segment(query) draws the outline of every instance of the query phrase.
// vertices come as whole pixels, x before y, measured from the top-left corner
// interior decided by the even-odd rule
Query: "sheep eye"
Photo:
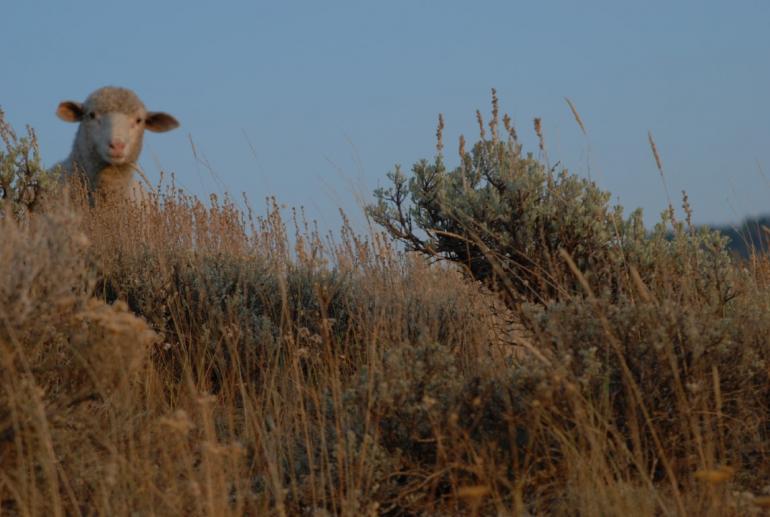
[[[94,112],[90,112],[89,115],[90,119],[92,119],[92,120],[96,118],[96,113]]]
[[[137,118],[136,121],[137,124],[140,124],[144,121],[140,118]]]

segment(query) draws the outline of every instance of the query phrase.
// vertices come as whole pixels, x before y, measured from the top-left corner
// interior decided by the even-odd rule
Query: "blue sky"
[[[358,198],[370,199],[373,188],[385,183],[385,175],[397,162],[408,168],[416,159],[433,157],[436,117],[441,111],[446,119],[445,135],[449,164],[453,164],[458,135],[476,136],[474,110],[489,113],[489,88],[496,87],[503,109],[511,114],[527,148],[536,151],[531,119],[542,116],[550,162],[559,161],[577,174],[589,173],[628,210],[641,206],[651,224],[667,202],[646,138],[649,130],[655,135],[674,202],[687,189],[697,222],[729,222],[770,210],[770,2],[764,1],[585,1],[473,2],[447,1],[207,2],[135,0],[131,2],[80,1],[64,2],[5,2],[0,16],[0,106],[17,130],[30,123],[39,133],[44,161],[50,165],[67,155],[76,127],[58,120],[53,112],[61,99],[81,100],[98,87],[109,84],[135,88],[150,109],[170,111],[183,126],[172,133],[147,135],[141,165],[155,179],[160,168],[175,173],[179,184],[198,195],[245,192],[257,207],[268,194],[291,206],[301,206],[326,229],[339,225],[338,207],[344,208],[355,221],[362,221]],[[563,97],[573,100],[589,132],[583,137]]]

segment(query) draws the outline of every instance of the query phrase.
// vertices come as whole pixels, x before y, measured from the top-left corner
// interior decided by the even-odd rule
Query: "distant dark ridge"
[[[744,258],[749,258],[752,253],[768,253],[770,241],[770,214],[766,214],[755,218],[747,218],[738,226],[712,226],[710,227],[730,238],[729,249],[738,255]]]

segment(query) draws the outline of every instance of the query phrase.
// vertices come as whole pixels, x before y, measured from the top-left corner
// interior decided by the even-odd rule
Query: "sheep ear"
[[[85,112],[82,104],[74,101],[64,101],[59,104],[56,113],[59,118],[68,122],[78,122],[83,119]]]
[[[178,127],[180,123],[172,116],[163,112],[148,112],[146,119],[146,129],[155,132],[164,132],[169,131]]]

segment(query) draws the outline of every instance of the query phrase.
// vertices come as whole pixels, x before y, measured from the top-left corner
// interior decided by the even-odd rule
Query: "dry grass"
[[[436,356],[464,376],[504,343],[484,296],[457,273],[398,256],[381,236],[363,240],[345,227],[337,238],[324,238],[297,220],[302,229],[291,241],[274,203],[264,218],[248,218],[227,201],[207,207],[177,192],[142,208],[131,206],[98,206],[52,198],[42,211],[19,222],[13,216],[1,219],[3,276],[0,281],[0,342],[3,347],[0,441],[2,465],[0,493],[5,511],[21,514],[229,514],[366,513],[410,506],[401,490],[421,494],[420,484],[433,475],[382,446],[382,419],[394,419],[401,397],[416,398],[409,385],[388,387],[388,381],[399,382],[399,358],[406,355]]]
[[[383,235],[356,236],[346,224],[335,236],[322,236],[298,214],[289,217],[289,230],[273,200],[261,217],[214,198],[208,206],[173,189],[142,207],[129,205],[89,206],[82,196],[54,194],[29,215],[0,217],[0,510],[11,515],[464,515],[744,515],[763,512],[768,475],[768,337],[770,333],[770,262],[761,256],[744,265],[711,261],[708,254],[672,254],[654,249],[655,266],[642,275],[632,267],[622,279],[613,302],[596,295],[568,256],[563,257],[586,291],[546,307],[525,306],[516,314],[494,295],[450,267],[397,252]]]

